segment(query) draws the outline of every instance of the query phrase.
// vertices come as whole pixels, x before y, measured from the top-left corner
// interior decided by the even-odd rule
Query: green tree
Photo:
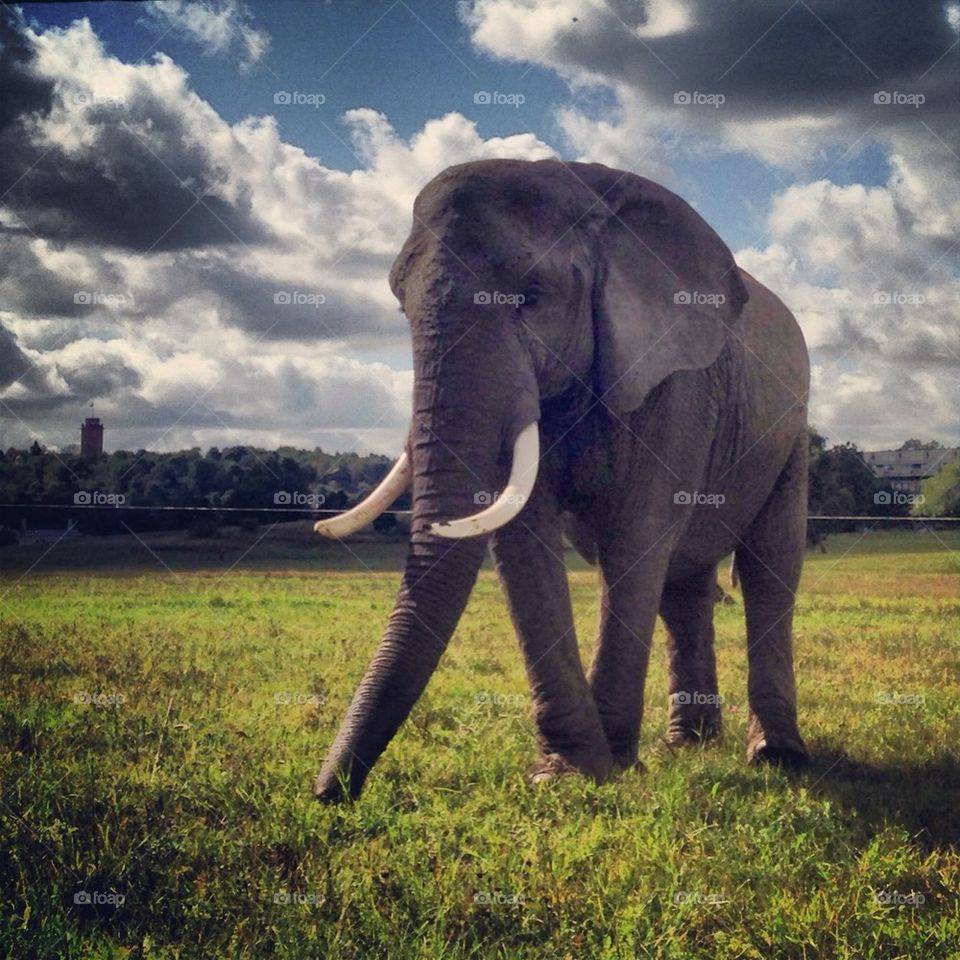
[[[892,492],[888,484],[876,478],[856,445],[851,443],[838,444],[828,449],[824,436],[810,430],[810,453],[808,511],[813,515],[860,517],[883,515],[906,515],[910,505],[894,503],[878,503],[876,494]],[[822,533],[839,532],[854,528],[855,520],[829,522],[817,522],[817,530]]]
[[[912,438],[905,441],[898,449],[902,451],[932,449],[942,449],[942,445],[937,440],[927,441],[922,441],[916,438]]]
[[[913,512],[920,516],[946,516],[953,517],[960,516],[960,457],[949,463],[933,476],[923,481],[921,485],[922,502],[915,505]]]

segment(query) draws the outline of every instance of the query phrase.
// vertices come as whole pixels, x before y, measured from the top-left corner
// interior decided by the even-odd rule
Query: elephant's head
[[[390,284],[411,324],[415,367],[413,414],[405,455],[372,498],[350,513],[318,525],[319,532],[338,537],[373,518],[413,479],[411,545],[400,593],[382,641],[360,685],[315,787],[321,799],[339,799],[343,783],[356,796],[369,770],[422,692],[463,610],[483,558],[485,533],[516,517],[535,478],[540,402],[573,387],[593,392],[614,415],[638,408],[651,390],[674,371],[707,367],[720,355],[747,296],[731,254],[713,230],[680,198],[648,180],[598,165],[492,160],[451,167],[432,180],[415,200],[413,228],[391,271]],[[517,493],[474,515],[507,480]]]

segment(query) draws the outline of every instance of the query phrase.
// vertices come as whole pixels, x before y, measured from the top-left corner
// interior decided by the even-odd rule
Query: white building
[[[935,474],[942,468],[960,455],[960,448],[924,448],[920,449],[869,451],[864,452],[863,458],[878,479],[888,481],[893,490],[909,493],[919,493],[921,481]]]

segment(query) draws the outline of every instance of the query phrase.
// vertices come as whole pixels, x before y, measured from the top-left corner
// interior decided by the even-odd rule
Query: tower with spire
[[[103,436],[104,428],[100,418],[88,415],[81,427],[81,457],[88,459],[97,459],[103,454]],[[91,401],[90,406],[92,412],[93,405]]]

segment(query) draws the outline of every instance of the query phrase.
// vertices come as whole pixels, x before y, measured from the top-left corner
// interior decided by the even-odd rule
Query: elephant
[[[449,167],[425,185],[414,202],[412,228],[390,271],[390,286],[411,326],[414,364],[413,411],[404,451],[379,488],[354,509],[315,526],[326,537],[342,537],[372,520],[413,483],[410,544],[396,604],[313,787],[326,803],[357,798],[371,768],[410,712],[435,669],[464,610],[489,543],[531,685],[539,755],[525,775],[534,784],[576,772],[601,783],[638,763],[646,670],[657,615],[667,629],[669,673],[668,745],[698,742],[721,732],[713,624],[717,564],[733,551],[744,600],[748,658],[748,762],[804,763],[808,752],[798,729],[791,626],[805,543],[809,359],[800,327],[781,301],[737,264],[718,234],[680,196],[641,176],[593,163],[489,159]],[[592,665],[587,673],[579,656],[563,552],[564,535],[598,566],[600,619]]]

